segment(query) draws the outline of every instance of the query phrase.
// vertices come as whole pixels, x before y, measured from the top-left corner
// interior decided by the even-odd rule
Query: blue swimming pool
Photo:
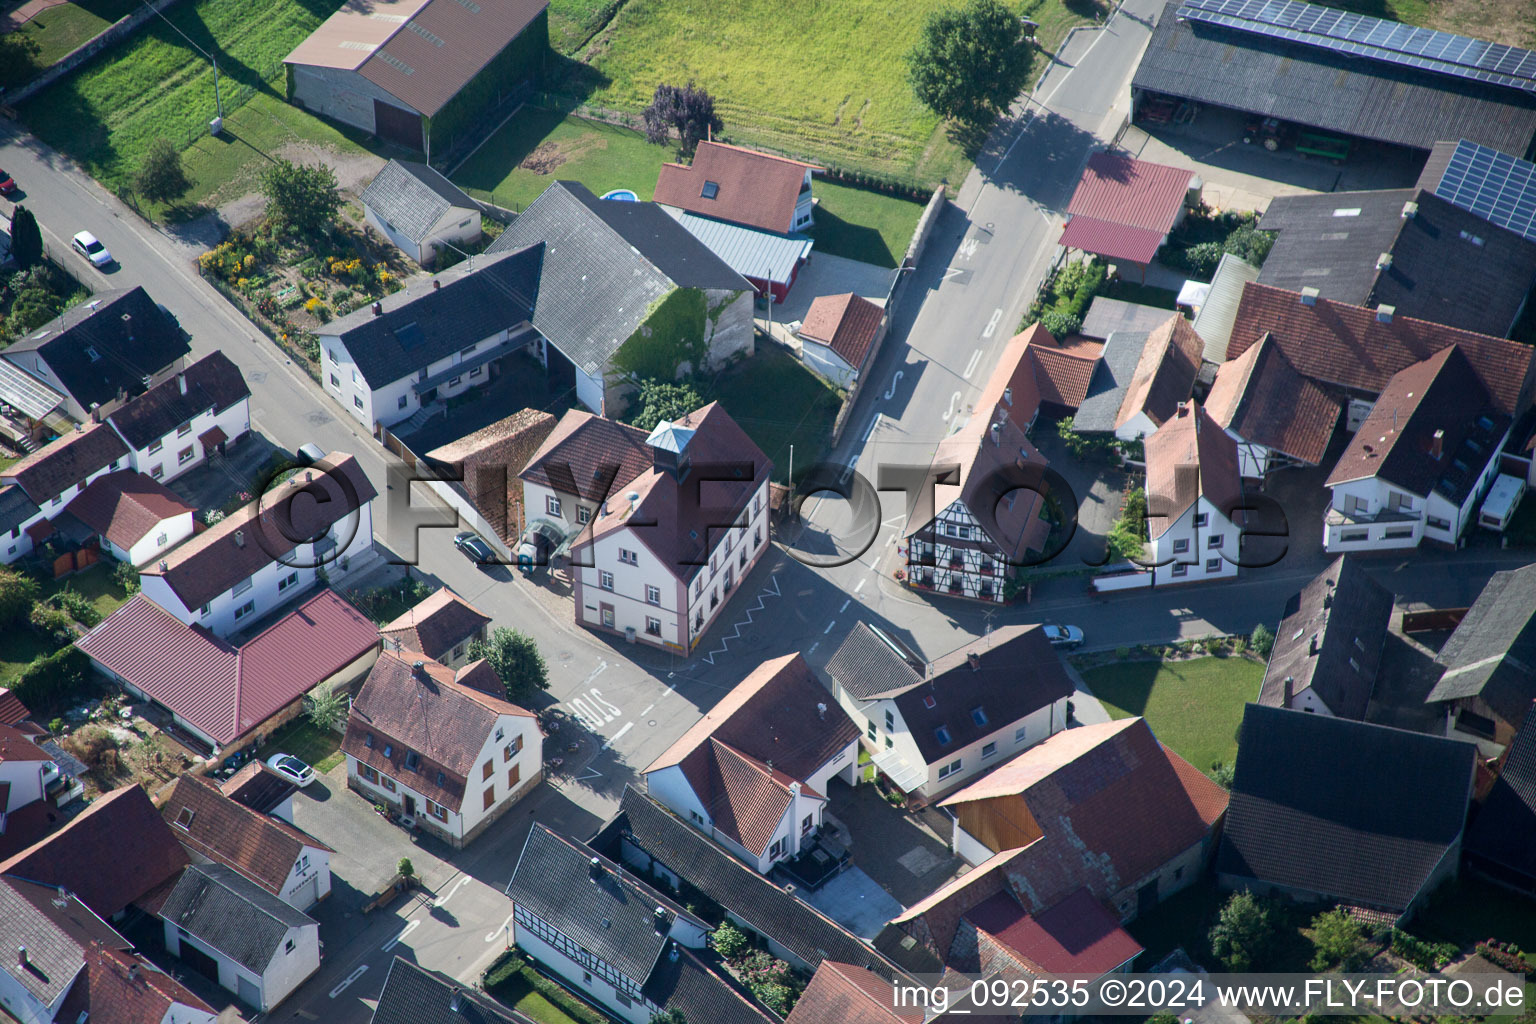
[[[638,201],[637,195],[634,191],[627,189],[616,189],[605,193],[601,199],[630,202],[634,202]]]

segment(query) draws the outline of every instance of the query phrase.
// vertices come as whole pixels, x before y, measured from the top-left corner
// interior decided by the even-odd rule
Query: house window
[[[493,761],[489,758],[483,763],[482,770],[482,781],[490,780],[493,773]]]
[[[452,660],[457,660],[463,656],[466,647],[462,644],[454,646],[451,656]]]
[[[191,461],[194,456],[194,449],[191,445],[178,452],[178,464],[180,465]]]
[[[985,726],[988,720],[983,707],[978,706],[972,709],[970,713],[974,723],[978,726]]]
[[[560,499],[552,495],[546,497],[546,509],[548,514],[559,517],[562,516],[562,508]]]
[[[447,809],[445,806],[429,800],[427,803],[427,807],[429,815],[441,821],[446,822],[448,814]]]
[[[519,784],[520,780],[520,764],[514,764],[508,771],[508,776],[507,776],[509,792]]]
[[[289,938],[285,943],[284,950],[285,954],[291,954],[295,948],[295,943],[293,939]]]
[[[811,831],[813,824],[813,815],[807,815],[802,820],[800,832],[803,837]]]
[[[636,552],[629,549],[619,548],[619,560],[624,563],[632,565],[638,565],[638,560]]]
[[[1025,741],[1027,737],[1027,727],[1020,727],[1015,730],[1014,742],[1017,744]]]
[[[231,596],[237,596],[252,588],[252,577],[247,577],[231,588]]]
[[[1206,572],[1211,573],[1220,571],[1222,566],[1222,559],[1218,557],[1206,559]]]
[[[490,786],[485,789],[483,793],[483,810],[487,811],[491,809],[494,803],[494,786]]]
[[[1213,549],[1218,549],[1222,547],[1224,538],[1223,534],[1213,534],[1208,539],[1208,548]]]
[[[358,410],[362,410],[364,408],[364,404],[360,396],[354,395],[353,400],[354,405]]]
[[[936,739],[940,745],[947,745],[952,741],[952,737],[947,727],[941,725],[934,730],[934,734]]]
[[[191,432],[191,424],[189,420],[178,426],[176,433],[178,437],[183,437],[187,435]]]
[[[329,380],[332,387],[339,390],[339,377],[334,373],[329,374]]]
[[[523,737],[520,735],[513,738],[513,740],[504,747],[504,760],[508,761],[521,752],[523,745]]]
[[[452,377],[448,383],[449,387],[457,386],[461,383],[462,377],[460,376]]]
[[[867,723],[867,737],[870,741],[874,741],[877,739],[878,731],[877,726],[874,720],[870,719]]]
[[[199,613],[201,617],[205,617],[211,612],[211,605],[205,603],[201,608]]]
[[[961,524],[957,529],[959,539],[970,539],[971,535],[971,529],[969,525]]]
[[[728,533],[724,540],[723,551],[723,555],[728,556],[732,549],[732,538]]]
[[[163,440],[156,440],[151,444],[147,450],[147,453],[151,455],[158,453],[163,449]]]
[[[279,580],[278,589],[280,593],[298,584],[298,575],[297,571],[293,571]]]
[[[579,505],[577,509],[577,520],[579,524],[585,524],[591,521],[592,511],[590,507]]]
[[[329,361],[334,363],[339,362],[334,350],[327,348],[326,353]]]
[[[482,375],[484,371],[484,367],[479,366],[472,368],[469,372],[469,377],[472,379],[476,378]]]
[[[590,972],[584,970],[582,977],[584,985],[590,986],[592,981],[592,976]]]
[[[705,199],[716,199],[719,191],[719,186],[717,182],[707,180],[703,185],[701,191],[701,197]]]
[[[408,396],[403,394],[397,398],[397,408],[402,410],[408,407]]]
[[[963,763],[962,759],[956,759],[940,767],[938,774],[938,779],[944,779],[960,771]]]
[[[474,343],[460,350],[460,355],[461,357],[470,355],[477,349],[478,343]]]
[[[152,467],[150,475],[154,479],[159,479],[163,477],[163,467],[157,463],[156,465]],[[57,504],[58,499],[55,499],[55,504]]]
[[[391,793],[396,792],[397,787],[394,779],[381,773],[379,776],[379,781],[383,788]]]
[[[888,732],[894,731],[894,716],[893,711],[887,710],[885,713],[885,727]]]
[[[168,545],[168,534],[162,533],[157,536],[156,543],[158,548]]]
[[[354,384],[360,383],[361,380],[358,369],[353,368],[351,372],[352,380]]]
[[[601,588],[610,591],[615,589],[613,574],[609,571],[605,570],[599,570],[599,584]]]
[[[701,825],[706,823],[706,819],[696,811],[690,810],[689,814],[691,819],[696,823]]]
[[[762,536],[761,527],[755,529],[754,534],[754,549],[762,544]]]
[[[1172,576],[1177,577],[1187,576],[1188,568],[1188,563],[1177,563],[1172,566]]]
[[[1208,517],[1206,513],[1196,513],[1194,520],[1194,526],[1197,528],[1202,528],[1206,526],[1208,521]]]
[[[781,837],[773,842],[768,849],[768,859],[771,861],[777,860],[784,855],[786,847],[786,843],[785,839]]]
[[[645,630],[648,635],[661,637],[661,620],[651,616],[646,616]]]
[[[1430,528],[1445,531],[1450,531],[1452,523],[1448,520],[1434,517],[1426,517],[1426,526]]]
[[[247,601],[235,610],[234,615],[234,620],[238,621],[254,613],[254,601]]]
[[[1354,530],[1345,530],[1340,532],[1340,542],[1355,542],[1364,541],[1369,538],[1369,531],[1365,529],[1358,529]]]
[[[647,584],[645,588],[645,596],[647,603],[654,605],[659,605],[661,600],[661,592],[659,587]]]
[[[997,745],[995,741],[984,745],[981,751],[981,756],[983,760],[994,756],[997,752]]]
[[[1176,554],[1189,552],[1189,543],[1188,539],[1176,539],[1173,544],[1173,550]]]
[[[361,778],[370,783],[377,783],[379,778],[378,773],[370,766],[360,762],[358,770]]]

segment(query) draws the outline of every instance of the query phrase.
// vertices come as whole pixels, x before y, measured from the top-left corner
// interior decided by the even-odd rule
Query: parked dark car
[[[466,531],[458,533],[454,540],[455,547],[476,563],[482,566],[497,564],[497,559],[493,551],[485,541],[473,532]]]

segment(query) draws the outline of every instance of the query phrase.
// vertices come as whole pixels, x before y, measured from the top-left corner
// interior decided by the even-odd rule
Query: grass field
[[[455,183],[473,195],[521,211],[556,179],[577,180],[599,195],[616,188],[631,188],[642,201],[651,199],[660,166],[676,157],[674,148],[651,145],[639,132],[542,108],[524,107],[492,136],[453,176]],[[817,180],[816,250],[894,268],[903,256],[922,211],[922,204],[868,190]]]
[[[306,719],[301,717],[280,728],[269,737],[263,752],[263,760],[279,753],[291,754],[308,764],[321,774],[327,772],[344,760],[344,754],[339,750],[342,736],[332,731],[319,729]]]
[[[209,64],[169,25],[157,18],[148,28],[21,106],[21,114],[39,138],[73,155],[95,177],[111,188],[121,188],[134,174],[144,153],[156,137],[165,136],[180,147],[191,142],[215,114],[213,75]],[[237,0],[189,0],[170,9],[166,17],[199,46],[217,57],[225,114],[230,114],[256,91],[278,98],[283,90],[282,58],[340,4],[335,0],[274,0],[253,17],[250,6]]]
[[[0,84],[20,84],[27,81],[138,7],[136,0],[78,0],[47,9],[32,18],[18,30],[19,36],[37,45],[29,58],[16,66],[0,69]]]
[[[1215,764],[1234,764],[1237,751],[1237,733],[1245,703],[1256,698],[1265,667],[1261,663],[1238,657],[1206,657],[1174,662],[1129,662],[1103,666],[1082,672],[1088,686],[1115,719],[1142,715],[1158,739],[1207,774]]]
[[[20,627],[5,630],[0,637],[0,685],[6,685],[14,681],[34,659],[49,655],[59,648],[51,640],[28,628]]]
[[[130,595],[111,577],[111,564],[101,562],[82,572],[49,582],[41,588],[40,596],[45,598],[65,589],[72,590],[84,596],[103,618],[109,615],[128,600]]]
[[[560,54],[568,55],[580,49],[598,29],[602,27],[622,0],[552,0],[549,7],[549,36],[551,47]]]
[[[970,163],[965,154],[949,137],[937,116],[917,102],[906,79],[905,54],[915,45],[929,12],[949,6],[948,0],[918,0],[900,5],[877,0],[808,0],[790,5],[771,0],[630,0],[581,55],[591,66],[592,104],[631,112],[642,110],[659,82],[682,83],[692,78],[711,92],[731,140],[770,147],[823,161],[936,183],[943,179],[957,186]],[[1038,0],[1018,7],[1042,24],[1041,45],[1053,49],[1071,24],[1083,21],[1059,0]]]
[[[515,953],[508,953],[484,974],[485,989],[498,1001],[517,1010],[542,1024],[603,1024],[605,1018],[548,979],[540,976]]]
[[[824,455],[840,403],[836,392],[789,355],[773,344],[760,345],[758,354],[715,382],[711,396],[718,401],[774,464],[773,479],[780,481],[787,479],[790,444],[795,446],[795,469],[801,476]]]

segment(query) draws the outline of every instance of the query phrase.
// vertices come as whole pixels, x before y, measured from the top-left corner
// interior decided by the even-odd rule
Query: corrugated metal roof
[[[325,21],[283,60],[288,63],[352,70],[357,68],[431,0],[349,0],[344,6]]]
[[[63,401],[64,396],[48,385],[16,365],[0,359],[0,400],[15,407],[34,420],[42,420]]]
[[[742,276],[778,283],[788,282],[798,263],[809,255],[813,242],[807,237],[795,235],[778,235],[703,217],[673,208],[664,207],[686,230]]]
[[[1072,217],[1065,227],[1059,242],[1062,246],[1109,258],[1144,265],[1152,261],[1165,236],[1159,232],[1111,222],[1081,215]]]
[[[1084,216],[1166,234],[1176,221],[1194,175],[1192,171],[1135,159],[1120,153],[1101,151],[1091,156],[1066,211],[1071,217]]]
[[[1205,343],[1203,358],[1206,362],[1219,363],[1226,361],[1228,345],[1244,285],[1259,278],[1260,268],[1250,264],[1232,253],[1222,255],[1205,301],[1193,318],[1193,327]]]

